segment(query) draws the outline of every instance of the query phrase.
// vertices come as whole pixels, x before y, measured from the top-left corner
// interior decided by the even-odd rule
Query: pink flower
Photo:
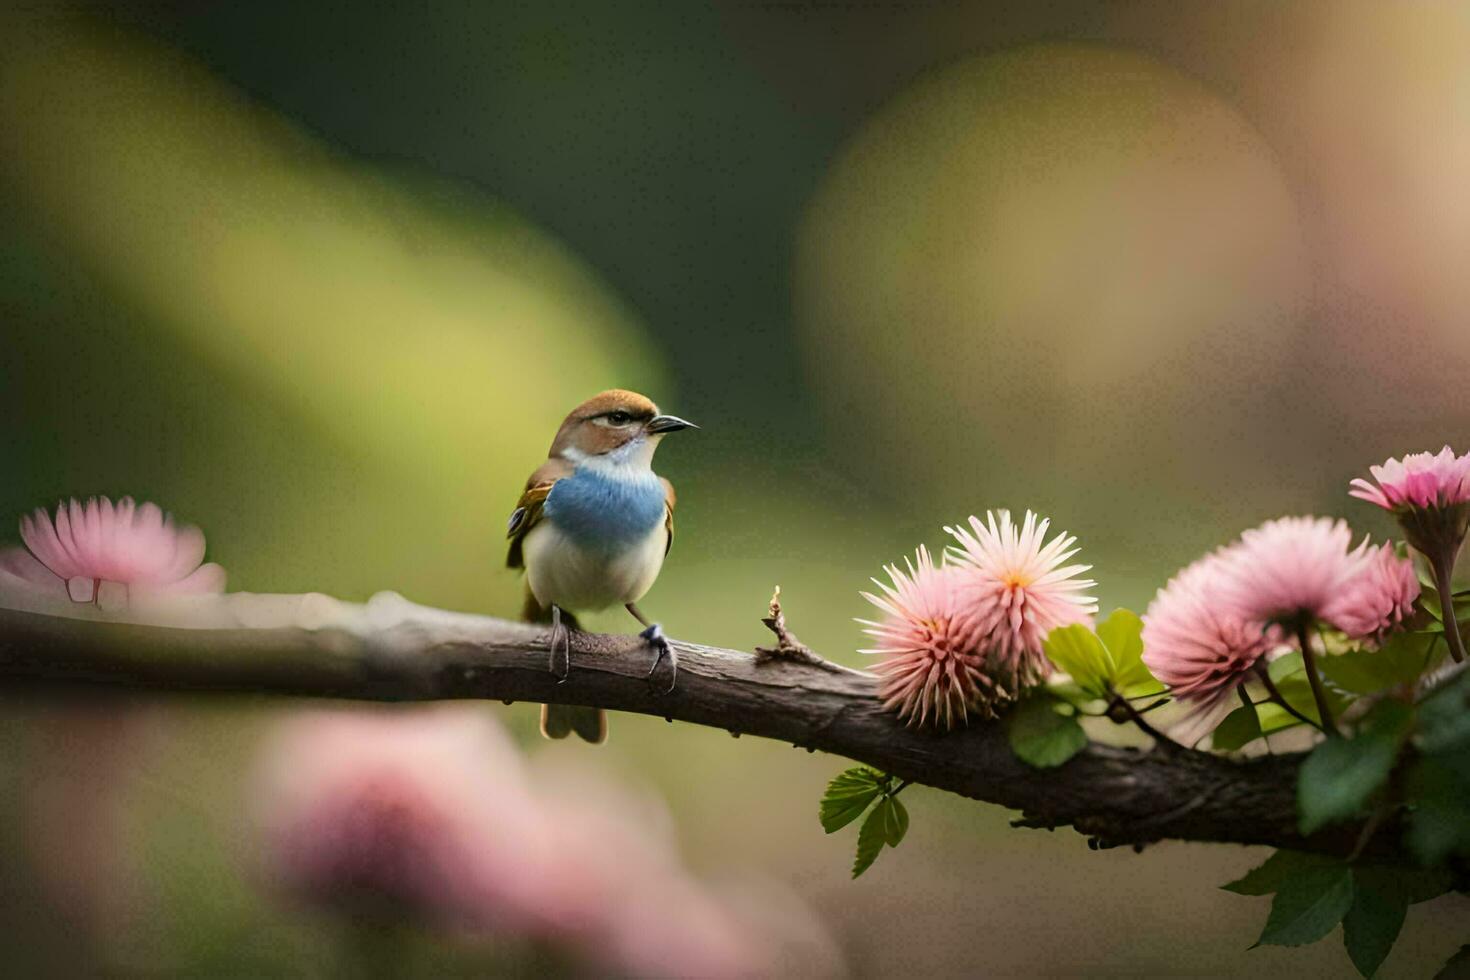
[[[314,713],[283,724],[264,752],[255,797],[265,871],[277,889],[312,905],[352,917],[410,921],[467,937],[513,936],[563,945],[604,971],[630,975],[746,976],[761,973],[776,953],[772,936],[753,928],[682,868],[670,837],[653,832],[662,821],[615,789],[583,775],[561,793],[536,786],[506,735],[482,707],[453,705],[429,709]]]
[[[1367,557],[1361,569],[1323,611],[1323,619],[1355,639],[1378,643],[1389,633],[1402,627],[1412,614],[1420,592],[1420,584],[1412,563],[1398,555],[1391,544],[1386,543],[1377,548],[1370,548],[1366,540],[1356,549]]]
[[[1202,557],[1176,575],[1152,600],[1143,619],[1144,662],[1156,678],[1170,687],[1177,698],[1194,704],[1198,713],[1206,714],[1231,696],[1259,662],[1280,642],[1280,629],[1241,615],[1237,606],[1221,599],[1231,589],[1231,555],[1228,549]]]
[[[892,585],[873,579],[883,594],[861,593],[884,614],[882,621],[859,620],[877,645],[861,652],[882,657],[875,669],[881,679],[879,694],[888,710],[894,710],[913,726],[931,722],[953,728],[957,721],[966,721],[972,709],[989,718],[994,706],[1012,696],[991,677],[984,650],[972,645],[973,632],[961,626],[958,573],[954,568],[937,568],[927,548],[920,545],[906,572],[895,565],[884,566]]]
[[[425,711],[313,712],[284,723],[266,745],[256,783],[257,819],[268,878],[280,890],[308,902],[358,915],[373,913],[454,928],[524,927],[549,915],[515,888],[515,882],[536,874],[535,849],[522,846],[537,835],[518,756],[487,713],[478,717],[452,707]]]
[[[1327,518],[1289,517],[1273,520],[1243,533],[1237,543],[1219,553],[1221,560],[1215,601],[1230,604],[1234,616],[1248,622],[1289,622],[1307,624],[1328,619],[1327,610],[1340,608],[1339,598],[1368,563],[1364,550],[1350,551],[1351,532],[1345,522]]]
[[[1013,523],[1008,511],[988,512],[985,524],[972,515],[968,529],[945,527],[960,545],[947,553],[956,570],[960,625],[967,634],[968,645],[984,651],[989,674],[1009,680],[1011,688],[1032,685],[1050,673],[1051,667],[1043,652],[1043,642],[1052,629],[1077,623],[1090,623],[1098,604],[1086,591],[1097,583],[1077,577],[1092,566],[1063,564],[1077,553],[1075,537],[1062,533],[1043,544],[1050,521],[1027,511],[1020,528]]]
[[[1387,509],[1395,515],[1409,544],[1428,559],[1446,618],[1445,637],[1454,661],[1463,663],[1467,658],[1454,610],[1452,579],[1456,560],[1470,526],[1470,453],[1457,458],[1447,444],[1438,454],[1423,453],[1413,454],[1369,468],[1378,485],[1359,478],[1352,481],[1350,494]]]
[[[1447,444],[1437,455],[1426,452],[1406,455],[1402,460],[1390,458],[1381,465],[1369,467],[1373,482],[1359,478],[1352,480],[1349,494],[1394,512],[1406,509],[1444,508],[1470,502],[1470,452],[1458,458]]]
[[[109,595],[186,595],[222,592],[226,573],[217,563],[201,564],[205,549],[204,534],[194,526],[179,527],[152,502],[138,506],[126,496],[115,505],[106,497],[89,499],[85,505],[75,500],[58,505],[54,522],[43,508],[21,519],[19,531],[31,555],[14,548],[0,556],[0,566],[15,579],[79,602],[106,602]]]

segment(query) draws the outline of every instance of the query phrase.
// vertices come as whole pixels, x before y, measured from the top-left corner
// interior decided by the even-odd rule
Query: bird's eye
[[[614,411],[607,416],[610,423],[616,426],[621,426],[626,424],[631,421],[631,417],[629,413],[622,411]]]

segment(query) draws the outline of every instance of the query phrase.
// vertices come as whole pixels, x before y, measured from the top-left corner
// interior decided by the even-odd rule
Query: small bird
[[[665,434],[698,427],[676,416],[660,414],[656,404],[641,394],[617,388],[600,393],[574,409],[560,426],[545,462],[532,473],[508,522],[508,568],[525,568],[527,589],[523,620],[552,624],[550,670],[564,682],[570,671],[570,628],[578,627],[574,614],[621,604],[645,627],[639,635],[655,648],[651,677],[666,656],[676,679],[677,659],[659,624],[649,621],[635,605],[655,582],[673,539],[674,488],[668,480],[658,477],[650,467],[654,453]],[[601,743],[607,736],[606,714],[599,708],[543,704],[540,731],[549,738],[563,738],[573,732],[588,742]]]

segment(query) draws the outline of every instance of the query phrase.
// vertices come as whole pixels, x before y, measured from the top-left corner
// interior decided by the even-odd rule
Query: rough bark
[[[651,652],[638,638],[574,633],[572,674],[563,685],[549,672],[546,628],[398,603],[397,615],[364,614],[314,628],[289,625],[258,628],[180,628],[96,621],[0,609],[0,675],[10,687],[20,684],[109,686],[167,691],[265,693],[285,696],[393,701],[483,698],[512,701],[548,701],[636,712],[773,739],[854,759],[904,779],[1019,810],[1024,827],[1075,827],[1098,846],[1141,845],[1164,839],[1266,845],[1348,854],[1360,831],[1350,826],[1304,839],[1296,829],[1294,798],[1299,754],[1240,761],[1161,745],[1147,751],[1093,744],[1058,769],[1035,770],[1014,757],[999,723],[979,723],[952,733],[910,730],[880,708],[872,677],[828,664],[755,655],[677,641],[678,683],[667,695],[667,673],[648,679]],[[1378,833],[1369,853],[1396,860],[1396,832]]]

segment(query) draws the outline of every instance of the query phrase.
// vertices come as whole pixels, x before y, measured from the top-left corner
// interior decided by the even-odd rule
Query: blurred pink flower
[[[1403,626],[1412,614],[1420,592],[1420,584],[1412,562],[1400,557],[1390,542],[1371,549],[1366,540],[1357,549],[1366,559],[1360,570],[1323,610],[1323,619],[1353,638],[1378,643],[1389,633]]]
[[[514,881],[534,874],[536,858],[520,844],[532,832],[528,794],[515,752],[488,715],[475,716],[461,710],[439,709],[419,712],[313,712],[284,723],[271,738],[263,754],[255,792],[268,876],[281,890],[317,904],[356,914],[380,913],[452,927],[487,928],[506,926],[523,928],[541,913],[514,888]]]
[[[1236,617],[1246,622],[1279,622],[1308,623],[1326,621],[1337,626],[1326,614],[1330,610],[1341,610],[1338,600],[1369,560],[1363,548],[1351,552],[1351,532],[1345,521],[1310,517],[1287,517],[1273,520],[1243,533],[1238,542],[1221,552],[1215,602],[1227,603]]]
[[[652,821],[623,795],[579,779],[576,791],[559,796],[535,789],[513,745],[480,706],[453,706],[426,710],[311,714],[283,724],[264,754],[255,794],[268,876],[279,889],[318,906],[350,915],[384,915],[472,935],[516,936],[557,943],[607,970],[635,975],[747,976],[759,972],[771,954],[769,937],[750,929],[681,867],[672,843],[649,831]]]
[[[1232,555],[1228,549],[1203,557],[1181,571],[1154,597],[1143,618],[1143,660],[1155,677],[1170,687],[1175,696],[1194,705],[1193,719],[1206,719],[1226,703],[1258,663],[1282,641],[1279,627],[1269,626],[1262,620],[1242,617],[1237,606],[1221,599],[1230,589]],[[1196,739],[1212,726],[1206,723],[1195,734]]]
[[[8,584],[20,584],[80,602],[105,602],[112,593],[121,598],[136,594],[165,595],[218,593],[224,589],[225,571],[215,563],[201,564],[205,549],[204,534],[194,526],[175,527],[172,518],[151,502],[138,506],[126,496],[115,505],[106,497],[89,499],[85,505],[74,499],[58,505],[54,521],[43,508],[21,518],[20,531],[29,553],[17,548],[0,554],[0,569],[9,574]]]
[[[987,512],[985,524],[972,515],[967,528],[945,527],[959,544],[947,553],[957,575],[959,625],[967,632],[967,645],[984,652],[989,675],[1005,679],[1013,689],[1033,684],[1050,673],[1051,667],[1043,652],[1043,642],[1052,629],[1076,623],[1090,623],[1097,608],[1096,600],[1085,592],[1097,583],[1077,577],[1092,566],[1063,564],[1077,553],[1075,537],[1061,532],[1044,544],[1049,522],[1027,510],[1020,528],[1014,524],[1008,511]]]
[[[1470,452],[1458,458],[1447,444],[1438,454],[1424,452],[1407,455],[1401,459],[1388,459],[1383,464],[1369,467],[1373,482],[1360,478],[1352,480],[1349,494],[1394,512],[1406,509],[1444,508],[1470,502]]]
[[[888,710],[895,710],[913,726],[931,722],[953,728],[957,721],[966,721],[972,708],[986,717],[993,715],[993,706],[1010,695],[989,675],[984,651],[971,644],[972,631],[961,627],[957,570],[935,566],[928,548],[920,546],[913,561],[906,561],[907,572],[895,565],[884,566],[892,585],[873,579],[883,594],[861,593],[885,615],[881,621],[859,620],[878,645],[861,651],[881,658],[875,669],[881,678],[879,694]]]

